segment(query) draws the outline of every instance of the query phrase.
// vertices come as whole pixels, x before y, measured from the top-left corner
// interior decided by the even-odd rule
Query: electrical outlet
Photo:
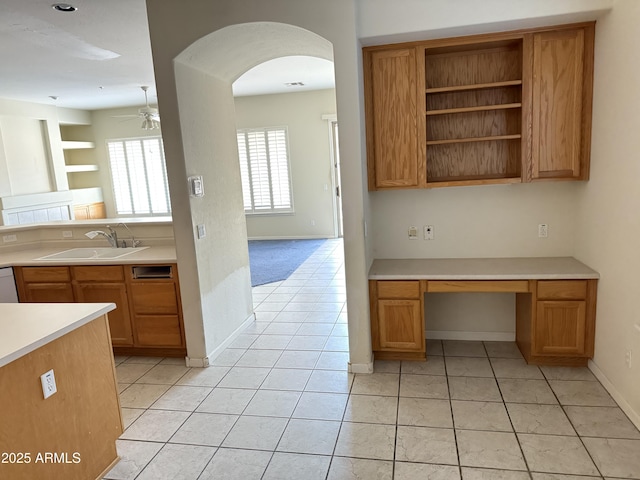
[[[417,240],[417,227],[415,226],[410,226],[408,230],[408,238],[411,240]]]
[[[16,242],[17,240],[17,236],[15,235],[4,235],[3,238],[3,242],[5,243]]]
[[[631,368],[632,364],[632,352],[631,350],[627,350],[625,354],[625,362],[628,368]]]
[[[541,238],[547,238],[548,236],[548,225],[546,224],[539,224],[538,227],[538,237]]]
[[[425,225],[424,228],[424,239],[427,240],[434,240],[434,227],[431,225]]]
[[[52,369],[40,376],[44,398],[45,400],[57,392],[57,388],[53,369]]]
[[[65,238],[72,238],[73,236],[73,232],[69,230],[66,230],[62,232],[62,237]]]

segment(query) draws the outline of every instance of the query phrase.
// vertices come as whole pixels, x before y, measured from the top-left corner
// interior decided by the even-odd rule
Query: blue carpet
[[[316,249],[324,243],[326,239],[312,239],[310,240],[253,240],[248,242],[252,286],[261,285],[287,279]]]

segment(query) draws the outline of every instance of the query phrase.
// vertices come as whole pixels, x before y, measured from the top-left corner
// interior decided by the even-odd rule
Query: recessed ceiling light
[[[57,11],[68,13],[77,11],[77,7],[75,7],[69,4],[63,3],[52,4],[52,8]]]
[[[290,87],[296,87],[301,86],[299,87],[306,85],[302,82],[288,82],[290,83],[285,83],[285,86]]]

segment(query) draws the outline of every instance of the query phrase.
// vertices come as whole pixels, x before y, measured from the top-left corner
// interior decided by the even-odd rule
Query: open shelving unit
[[[424,67],[425,89],[424,101],[427,184],[431,186],[448,186],[458,184],[487,183],[515,183],[521,181],[522,97],[523,73],[522,39],[429,48],[424,49]]]

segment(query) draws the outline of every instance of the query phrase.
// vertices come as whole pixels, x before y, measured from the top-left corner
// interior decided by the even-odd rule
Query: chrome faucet
[[[112,233],[109,234],[103,231],[97,230],[86,232],[85,234],[88,238],[93,239],[99,235],[104,237],[108,240],[110,245],[114,248],[118,248],[117,240],[117,236],[113,230],[109,227],[108,227]]]
[[[135,238],[132,232],[129,228],[124,222],[121,222],[116,225],[116,227],[121,225],[127,230],[130,235],[131,239],[131,247],[135,248],[140,245],[140,241],[135,239]],[[126,248],[126,244],[124,240],[122,246]]]

